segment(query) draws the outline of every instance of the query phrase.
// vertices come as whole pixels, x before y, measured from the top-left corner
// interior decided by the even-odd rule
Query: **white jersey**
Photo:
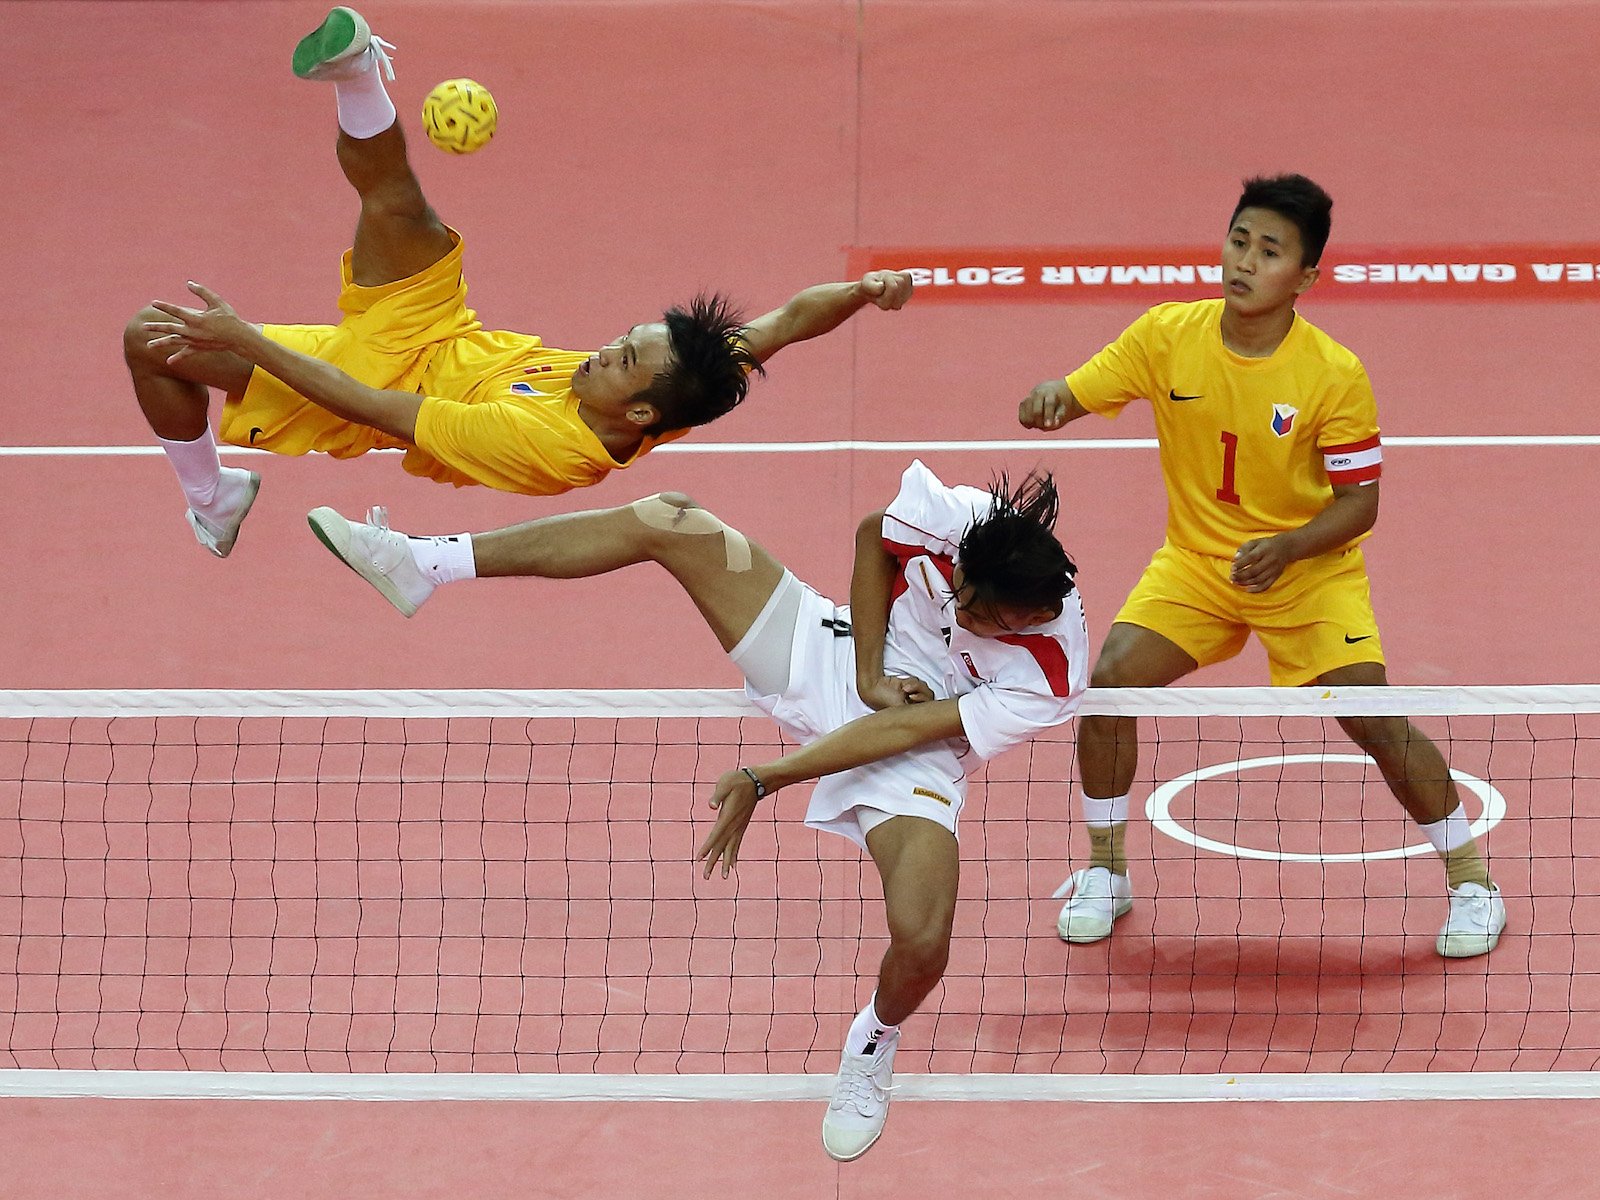
[[[921,462],[913,462],[883,520],[884,543],[901,563],[891,602],[885,648],[885,670],[925,681],[940,699],[957,699],[964,737],[929,743],[900,754],[820,778],[815,784],[807,811],[807,824],[867,844],[863,813],[875,820],[898,816],[925,818],[955,832],[966,794],[966,775],[977,763],[1072,717],[1088,680],[1087,634],[1078,594],[1065,596],[1061,615],[1047,624],[998,638],[979,638],[956,626],[949,584],[963,534],[992,506],[988,492],[968,487],[947,488]],[[768,604],[730,656],[739,664],[748,646],[762,638],[767,619],[789,587],[799,590],[793,627],[788,630],[789,678],[781,694],[766,694],[747,680],[747,694],[802,745],[873,712],[857,694],[850,612],[786,574]]]
[[[974,759],[988,759],[1042,731],[1067,722],[1076,711],[1088,681],[1088,640],[1082,604],[1076,590],[1064,598],[1061,614],[1049,623],[998,637],[978,637],[956,624],[950,580],[959,559],[959,542],[975,520],[989,512],[992,502],[988,491],[966,486],[947,487],[918,459],[903,472],[900,490],[885,512],[882,529],[884,545],[901,563],[893,591],[885,648],[885,671],[923,679],[940,699],[957,698],[969,752],[961,757],[964,768]]]

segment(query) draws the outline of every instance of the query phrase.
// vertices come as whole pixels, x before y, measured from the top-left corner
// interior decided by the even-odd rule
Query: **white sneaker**
[[[417,567],[408,536],[388,528],[386,508],[376,506],[367,512],[368,524],[351,522],[329,507],[319,507],[308,514],[308,522],[320,541],[354,571],[373,586],[406,617],[412,616],[438,586]]]
[[[254,472],[238,468],[222,467],[215,495],[205,514],[190,507],[185,515],[200,544],[217,557],[224,558],[230,554],[236,542],[239,530],[255,499],[260,485],[260,476]]]
[[[391,60],[386,52],[395,49],[392,45],[373,35],[366,20],[352,9],[340,6],[332,9],[319,27],[299,41],[291,58],[294,75],[310,80],[338,82],[356,78],[377,63],[391,82],[395,78]]]
[[[853,1161],[865,1154],[880,1136],[885,1125],[892,1087],[893,1045],[883,1045],[874,1054],[858,1055],[844,1053],[822,1128],[822,1139],[825,1150],[832,1159],[841,1162]]]
[[[1076,871],[1054,894],[1055,899],[1071,893],[1070,898],[1061,910],[1057,925],[1058,933],[1063,940],[1073,943],[1090,943],[1105,939],[1112,933],[1114,922],[1132,908],[1132,894],[1128,875],[1115,874],[1105,867],[1092,867]]]
[[[1486,954],[1494,949],[1506,924],[1506,908],[1498,885],[1487,888],[1472,881],[1450,890],[1449,913],[1437,939],[1436,948],[1439,955],[1450,958],[1467,958]]]

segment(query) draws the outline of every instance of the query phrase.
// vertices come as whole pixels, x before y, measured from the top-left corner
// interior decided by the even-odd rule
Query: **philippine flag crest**
[[[1274,404],[1273,409],[1272,429],[1277,436],[1284,437],[1290,433],[1298,410],[1292,406],[1281,404]]]

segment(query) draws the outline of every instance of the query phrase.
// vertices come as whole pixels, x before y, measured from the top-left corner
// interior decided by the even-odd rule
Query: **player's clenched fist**
[[[934,697],[931,688],[922,680],[910,677],[885,674],[864,682],[858,682],[858,693],[863,702],[875,710],[931,701]]]
[[[911,297],[913,285],[909,272],[880,270],[870,272],[863,276],[858,285],[861,294],[882,310],[891,311],[900,309]]]
[[[1024,428],[1055,431],[1078,414],[1075,402],[1064,380],[1057,379],[1038,384],[1019,407],[1018,420]]]

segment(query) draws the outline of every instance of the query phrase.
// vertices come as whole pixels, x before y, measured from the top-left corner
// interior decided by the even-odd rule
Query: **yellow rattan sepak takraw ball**
[[[423,119],[426,135],[433,144],[448,152],[459,154],[471,153],[481,148],[493,137],[497,122],[497,107],[490,92],[476,81],[469,79],[453,79],[438,84],[427,96],[423,105]]]

